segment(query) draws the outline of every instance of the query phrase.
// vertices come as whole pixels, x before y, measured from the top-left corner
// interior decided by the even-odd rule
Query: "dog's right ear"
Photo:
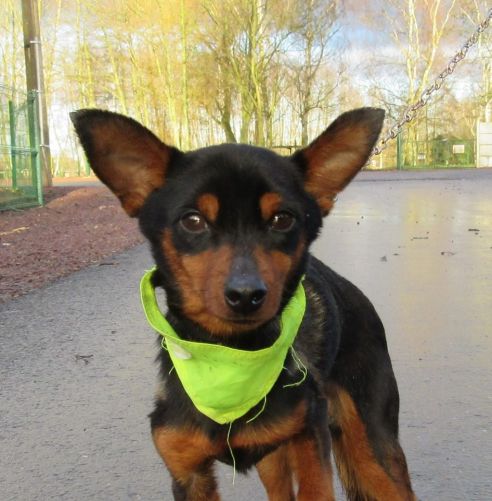
[[[84,109],[69,114],[91,167],[95,173],[117,196],[126,212],[133,217],[137,216],[141,207],[151,192],[163,186],[165,182],[166,171],[173,157],[181,153],[177,149],[166,145],[151,132],[133,119],[111,112],[94,109]]]

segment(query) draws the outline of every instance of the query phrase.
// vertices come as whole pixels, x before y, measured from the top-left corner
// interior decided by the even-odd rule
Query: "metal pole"
[[[402,132],[400,131],[397,136],[397,144],[396,142],[397,150],[397,170],[401,170],[403,168],[402,153],[403,155],[402,146]]]
[[[16,124],[15,109],[13,101],[9,100],[9,112],[10,134],[10,149],[11,155],[12,177],[12,189],[15,190],[17,189],[17,171],[16,144]]]
[[[32,163],[31,161],[32,176],[35,186],[38,204],[43,206],[43,192],[41,174],[42,176],[41,161],[39,135],[39,128],[35,125],[40,122],[36,115],[39,108],[37,102],[39,94],[32,92],[28,97],[28,116],[30,124],[29,129],[30,133],[31,155]]]
[[[23,31],[24,37],[24,48],[26,68],[27,92],[36,92],[38,97],[36,100],[37,107],[36,114],[38,118],[39,126],[40,156],[43,179],[44,186],[52,186],[51,165],[51,159],[46,101],[44,85],[42,54],[39,23],[39,17],[37,0],[22,0]]]

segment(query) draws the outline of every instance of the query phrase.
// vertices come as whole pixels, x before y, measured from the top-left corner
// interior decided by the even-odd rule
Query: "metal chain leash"
[[[418,101],[408,107],[402,115],[399,121],[391,127],[373,150],[368,160],[368,163],[374,155],[379,155],[387,146],[389,141],[396,138],[405,124],[413,120],[417,114],[418,110],[426,105],[432,97],[433,93],[440,89],[447,77],[452,74],[459,62],[465,58],[469,49],[478,42],[481,33],[488,28],[492,18],[492,7],[486,17],[478,26],[473,35],[466,41],[462,47],[449,62],[447,66],[439,75],[435,80],[434,83],[429,86],[422,92]]]

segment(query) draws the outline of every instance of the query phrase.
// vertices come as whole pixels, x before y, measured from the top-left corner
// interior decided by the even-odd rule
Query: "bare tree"
[[[275,68],[284,49],[283,45],[288,36],[288,32],[285,28],[286,24],[285,5],[279,0],[268,2],[264,0],[227,0],[220,2],[216,0],[211,0],[205,3],[208,15],[214,26],[226,28],[222,33],[216,31],[207,33],[212,36],[208,43],[208,47],[217,49],[216,61],[226,79],[225,84],[231,89],[222,88],[222,109],[226,115],[231,112],[227,102],[233,94],[239,95],[240,117],[240,141],[246,143],[251,141],[251,126],[253,125],[252,141],[263,146],[272,139],[268,124],[273,115],[272,110],[278,101],[277,86],[279,81],[275,78]]]
[[[478,78],[474,78],[473,93],[474,98],[467,104],[471,105],[472,114],[469,109],[467,115],[468,121],[472,118],[470,126],[474,136],[475,130],[475,122],[477,118],[485,119],[485,109],[488,103],[492,103],[492,36],[489,29],[480,35],[477,45],[477,50],[469,56],[469,63],[468,68],[471,74]],[[462,29],[462,36],[468,38],[471,31],[475,29],[478,24],[481,23],[490,7],[490,2],[483,0],[465,0],[461,6],[461,14],[463,18]]]
[[[378,22],[383,17],[390,27],[390,35],[395,47],[399,53],[399,61],[395,61],[402,72],[404,79],[399,79],[402,84],[398,89],[398,78],[388,79],[391,87],[374,84],[373,95],[385,100],[388,106],[391,102],[394,115],[399,115],[403,109],[416,102],[440,69],[439,65],[443,65],[446,60],[445,44],[452,36],[456,0],[389,0],[384,5],[381,11],[376,11]],[[415,120],[407,124],[405,131],[405,163],[414,164],[417,160],[417,142],[420,138],[419,134],[423,131],[424,135],[423,139],[428,140],[428,109],[424,114],[417,116]],[[397,93],[390,92],[397,88]]]
[[[292,37],[294,41],[293,55],[290,59],[289,65],[291,82],[295,92],[295,100],[294,105],[297,111],[301,126],[301,144],[306,145],[309,140],[309,129],[311,112],[322,107],[326,104],[328,96],[332,94],[338,83],[342,68],[338,63],[341,54],[329,49],[329,44],[337,30],[336,24],[339,14],[340,5],[338,0],[308,0],[301,2],[295,2],[293,21]],[[330,81],[321,81],[319,77],[321,68],[329,63],[336,68]]]

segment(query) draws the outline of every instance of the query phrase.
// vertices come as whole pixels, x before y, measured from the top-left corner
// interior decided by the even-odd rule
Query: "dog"
[[[350,500],[414,500],[406,460],[398,439],[399,394],[388,351],[383,325],[370,301],[357,288],[308,252],[338,195],[365,164],[380,133],[385,111],[375,108],[361,108],[342,114],[307,147],[285,157],[263,148],[240,144],[223,144],[185,152],[164,143],[142,125],[128,117],[96,109],[79,110],[70,116],[93,171],[115,194],[130,217],[137,217],[142,233],[148,238],[156,266],[150,277],[150,287],[164,288],[168,309],[166,322],[174,337],[164,337],[159,355],[161,388],[150,417],[153,441],[171,476],[174,499],[179,501],[220,500],[213,465],[218,460],[232,465],[241,473],[255,466],[270,501],[317,501],[334,499],[332,454],[345,492]],[[268,371],[268,375],[243,369],[245,380],[229,395],[237,400],[232,414],[207,414],[208,399],[230,387],[228,377],[210,382],[200,376],[188,383],[179,369],[193,353],[175,351],[175,343],[233,352],[240,363],[275,349],[292,313],[296,326],[289,330],[293,337],[270,370],[270,359],[255,368]],[[241,399],[268,380],[270,385],[247,404]],[[299,296],[303,302],[293,315],[289,306]],[[220,375],[222,361],[206,366]]]

